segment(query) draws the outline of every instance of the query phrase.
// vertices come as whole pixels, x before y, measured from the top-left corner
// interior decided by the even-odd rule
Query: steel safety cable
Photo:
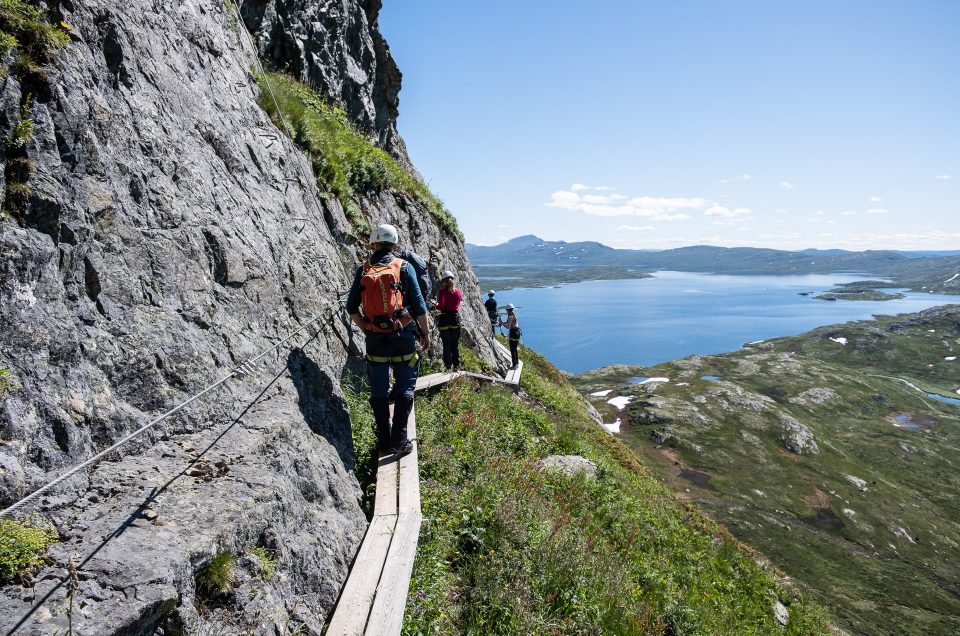
[[[334,305],[329,307],[278,342],[237,366],[227,375],[206,387],[175,407],[162,414],[107,448],[69,470],[0,512],[0,518],[14,513],[53,488],[139,436],[160,422],[177,413],[200,398],[219,387],[232,378],[251,374],[254,370],[255,363],[279,348],[284,344],[305,330],[311,325],[336,310]]]

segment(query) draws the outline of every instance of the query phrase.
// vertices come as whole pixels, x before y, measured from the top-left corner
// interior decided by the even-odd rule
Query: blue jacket
[[[414,318],[426,314],[428,310],[424,299],[421,293],[414,269],[406,260],[401,268],[401,293],[406,307]],[[346,311],[351,315],[359,312],[361,299],[360,283],[363,273],[363,266],[357,268],[346,302]],[[387,265],[397,256],[388,249],[382,249],[374,253],[369,259],[370,265]]]

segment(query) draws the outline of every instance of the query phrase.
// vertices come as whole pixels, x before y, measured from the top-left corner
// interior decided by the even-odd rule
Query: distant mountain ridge
[[[706,245],[697,245],[657,251],[613,248],[595,241],[547,241],[533,235],[524,235],[494,246],[465,245],[472,264],[489,275],[494,268],[530,267],[555,268],[598,266],[648,271],[664,270],[734,274],[807,274],[845,272],[859,272],[892,279],[899,285],[949,293],[960,293],[960,277],[947,281],[954,274],[960,272],[960,252],[904,252],[892,250],[872,250],[853,252],[840,249],[789,251],[766,248],[742,247],[729,248]]]

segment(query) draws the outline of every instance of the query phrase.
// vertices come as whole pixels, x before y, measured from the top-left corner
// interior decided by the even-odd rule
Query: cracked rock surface
[[[0,85],[0,136],[8,137],[20,104],[30,99],[34,131],[25,149],[33,165],[29,205],[0,221],[0,368],[9,367],[17,384],[0,405],[0,506],[10,504],[173,407],[318,315],[322,318],[257,365],[52,491],[30,508],[59,528],[65,540],[52,548],[50,562],[37,573],[32,588],[0,587],[0,630],[21,635],[67,632],[66,565],[74,553],[80,557],[73,621],[75,634],[195,633],[216,623],[229,633],[279,633],[302,626],[304,633],[320,633],[368,524],[361,508],[349,420],[340,387],[345,371],[361,371],[362,339],[343,319],[336,305],[362,253],[338,202],[309,196],[314,180],[309,161],[273,125],[255,102],[254,53],[222,0],[159,3],[154,0],[49,0],[51,20],[70,24],[73,42],[55,55],[42,90],[22,86],[10,75]],[[344,105],[358,126],[409,167],[396,125],[400,75],[375,24],[380,2],[301,0],[289,2],[241,2],[240,10],[262,56],[277,68],[289,68]],[[465,300],[481,296],[460,241],[441,230],[417,201],[388,191],[356,201],[372,223],[397,223],[405,244],[430,259],[433,268],[458,270]],[[198,611],[197,574],[215,555],[228,551],[239,555],[236,590],[243,612]],[[480,301],[464,304],[465,339],[496,366]],[[245,553],[256,545],[276,553],[277,573],[267,580]]]

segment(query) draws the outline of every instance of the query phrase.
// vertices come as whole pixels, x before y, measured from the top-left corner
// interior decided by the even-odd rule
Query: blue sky
[[[404,76],[398,124],[413,160],[431,186],[456,215],[470,243],[491,244],[529,232],[550,240],[597,240],[616,247],[663,248],[702,243],[778,247],[960,249],[960,1],[671,0],[523,1],[385,0],[379,23]]]

